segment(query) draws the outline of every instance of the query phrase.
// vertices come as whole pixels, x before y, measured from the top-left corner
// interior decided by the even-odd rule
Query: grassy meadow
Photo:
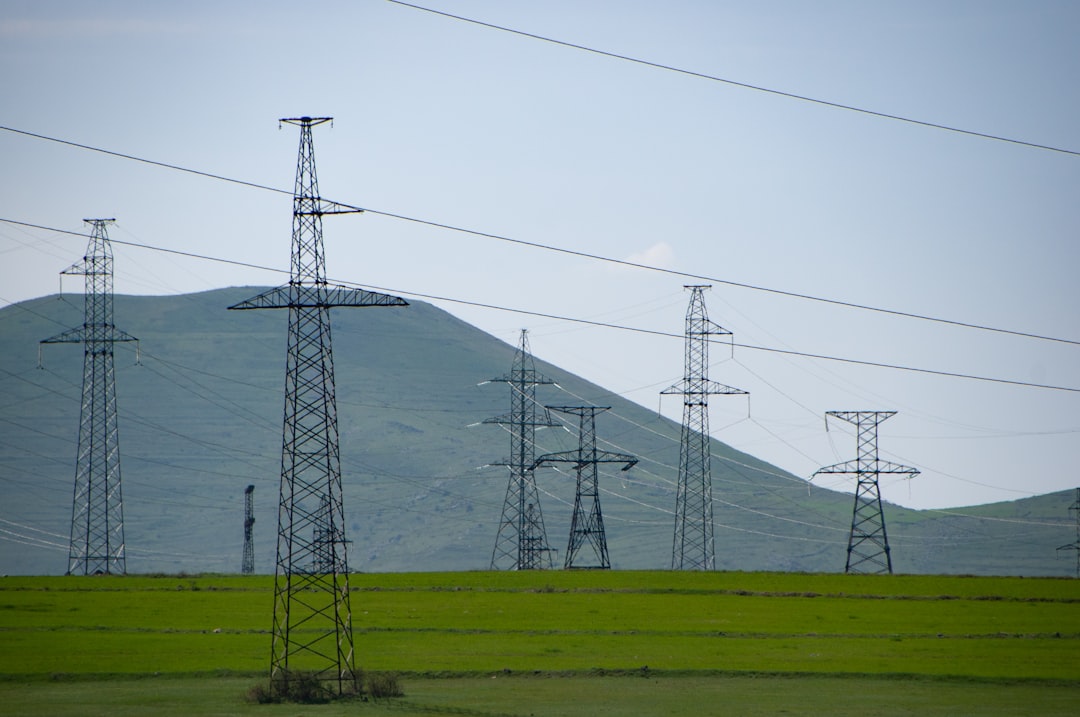
[[[845,714],[1073,714],[1080,691],[1080,580],[935,576],[850,576],[830,574],[552,571],[516,573],[402,573],[353,575],[350,581],[357,666],[368,672],[399,672],[407,696],[388,702],[304,706],[303,714],[329,715],[361,712],[566,715],[623,714],[774,714],[808,712]],[[264,680],[269,661],[273,577],[206,576],[0,577],[0,714],[297,715],[296,706],[245,703],[245,689]]]

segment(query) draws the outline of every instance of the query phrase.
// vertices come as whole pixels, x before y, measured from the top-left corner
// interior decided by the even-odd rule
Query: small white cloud
[[[670,245],[666,242],[660,242],[640,252],[637,252],[625,258],[627,262],[666,269],[670,269],[674,268],[674,251]]]

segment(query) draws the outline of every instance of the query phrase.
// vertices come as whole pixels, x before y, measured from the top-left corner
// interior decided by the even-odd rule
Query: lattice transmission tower
[[[271,659],[271,689],[275,694],[288,692],[289,684],[302,673],[314,673],[328,687],[341,693],[356,683],[343,506],[338,425],[329,311],[331,307],[406,306],[407,302],[398,297],[327,283],[321,219],[324,215],[361,212],[360,208],[334,203],[319,197],[311,129],[332,119],[302,117],[279,120],[301,128],[293,205],[291,266],[289,283],[228,308],[233,309],[287,308],[289,312],[288,338]]]
[[[82,396],[67,574],[126,574],[126,559],[114,365],[114,344],[138,340],[114,326],[113,255],[106,228],[114,219],[85,219],[93,227],[85,258],[60,273],[66,275],[81,275],[85,277],[84,324],[44,340],[40,344],[67,343],[83,343],[84,349]]]
[[[572,463],[576,470],[576,491],[568,545],[565,556],[564,569],[610,569],[610,562],[599,496],[598,467],[599,463],[624,463],[623,471],[628,470],[639,461],[635,457],[625,454],[601,450],[597,448],[595,425],[595,415],[611,407],[587,406],[547,406],[550,410],[579,416],[579,447],[575,450],[543,454],[535,460],[535,467],[548,463]],[[579,553],[586,544],[592,548],[594,561],[583,564],[578,560]]]
[[[243,555],[242,559],[241,574],[254,574],[253,526],[255,522],[253,507],[253,497],[254,485],[248,485],[244,493],[245,518],[243,523],[244,533]]]
[[[910,478],[920,474],[918,469],[881,460],[878,456],[878,424],[895,415],[896,411],[828,411],[826,415],[826,428],[830,416],[853,424],[857,427],[858,459],[821,468],[812,475],[855,474],[857,479],[852,521],[846,558],[845,573],[893,573],[893,568],[880,496],[879,479],[880,474],[906,475]]]
[[[683,395],[683,403],[679,473],[676,496],[676,512],[672,557],[672,570],[715,570],[715,550],[711,472],[711,452],[708,409],[708,395],[749,395],[745,391],[712,381],[708,378],[710,337],[732,333],[708,319],[703,292],[709,285],[692,285],[684,287],[692,292],[685,320],[685,350],[684,377],[680,382],[661,392],[662,395]]]
[[[510,456],[503,464],[509,469],[509,480],[490,566],[492,570],[525,570],[548,569],[552,567],[552,550],[548,544],[534,471],[536,428],[556,426],[547,409],[540,408],[536,398],[536,386],[555,383],[537,371],[529,347],[527,332],[523,328],[509,375],[490,380],[508,384],[510,391],[510,413],[483,421],[503,426],[510,433]]]
[[[1065,545],[1059,547],[1058,550],[1074,550],[1076,554],[1076,577],[1080,579],[1080,486],[1076,490],[1076,497],[1074,502],[1068,509],[1076,512],[1076,538],[1073,543]]]

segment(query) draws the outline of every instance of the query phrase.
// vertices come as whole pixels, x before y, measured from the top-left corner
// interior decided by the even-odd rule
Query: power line
[[[756,467],[719,454],[715,458],[729,464],[729,470],[747,479],[746,484],[761,487],[779,498],[787,498],[755,481],[751,481],[737,466],[785,480],[789,480],[802,484],[807,482],[790,475],[786,475]],[[714,497],[713,501],[732,507],[761,515],[769,518],[797,523],[812,527],[847,532],[845,528],[838,528],[781,517],[731,502],[718,499]],[[612,415],[641,429],[651,432],[664,439],[676,442],[675,438],[661,433],[641,424],[635,422],[613,411]],[[673,511],[642,503],[608,490],[603,490],[616,496],[674,516]],[[677,472],[679,467],[667,465],[646,456],[641,458]],[[675,481],[667,480],[655,474],[645,471],[649,475],[671,486],[675,486]],[[604,440],[603,443],[619,451],[625,451],[625,448],[609,440]],[[559,389],[582,401],[588,400],[557,384]],[[649,483],[624,479],[625,481],[648,487],[657,487]],[[806,510],[805,505],[799,505],[800,509]],[[830,517],[817,513],[826,519]]]
[[[964,328],[1068,344],[1080,345],[1080,340],[1067,339],[989,326],[850,302],[772,288],[649,265],[576,250],[568,249],[455,226],[372,209],[368,208],[367,213],[425,225],[435,228],[464,233],[530,247],[628,267],[658,272],[687,279],[697,280],[837,306],[926,321]]]
[[[1080,156],[1080,151],[1073,150],[955,127],[909,117],[881,112],[843,103],[835,102],[752,84],[616,53],[511,28],[398,0],[388,0],[388,2],[452,19],[606,57],[625,61],[645,66],[795,100],[876,117],[959,134],[1075,156]]]
[[[87,150],[151,165],[245,186],[288,195],[292,196],[292,191],[277,188],[265,185],[188,168],[173,164],[148,159],[128,154],[83,144],[4,126],[0,126],[0,129],[81,149]]]
[[[745,469],[802,485],[806,485],[806,481],[789,473],[782,473],[757,466],[751,465],[722,454],[716,454],[716,458],[732,467],[732,471],[737,473],[745,478],[745,474],[732,466],[739,466]],[[630,419],[616,411],[612,411],[612,416],[657,436],[662,439],[676,443],[677,439],[672,436]],[[640,460],[656,464],[670,470],[677,471],[677,467],[660,462],[647,456],[643,456]],[[591,400],[570,391],[557,383],[556,387],[579,400],[585,402]],[[609,440],[603,440],[604,443],[611,446],[617,450],[627,450]],[[665,481],[670,485],[675,486],[675,481]],[[639,467],[638,472],[643,472]],[[747,484],[752,484],[748,479]]]
[[[0,518],[0,523],[4,523],[11,526],[40,533],[66,541],[69,536],[41,529],[33,526],[16,522],[2,518]],[[62,546],[66,548],[66,545]]]
[[[802,479],[796,478],[790,474],[786,475],[747,464],[719,454],[717,458],[729,464],[732,471],[744,477],[748,477],[735,466],[740,466],[743,468],[775,477],[800,483],[807,483]],[[925,509],[927,510],[961,516],[977,520],[995,520],[1001,522],[1017,523],[1042,526],[1051,525],[1056,524],[1022,520],[1016,519],[1008,519],[977,516],[944,509]],[[737,504],[719,500],[714,498],[714,501],[722,503],[740,509],[761,514],[761,515],[780,520],[785,520],[798,523],[803,522],[770,514]],[[653,433],[658,436],[667,440],[675,441],[675,439],[648,427],[633,421],[613,411],[612,415],[630,423],[639,428]],[[582,401],[588,400],[583,397],[576,394],[557,384],[557,388]],[[804,523],[806,525],[831,530],[846,530],[818,524]],[[778,436],[759,422],[751,418],[750,421],[760,426],[769,433],[780,440]],[[617,450],[625,450],[625,449],[609,440],[605,440],[604,443],[611,446]],[[1008,490],[975,481],[967,480],[969,482],[991,488],[996,488],[1000,490]],[[645,456],[642,460],[648,460],[663,466],[669,469],[674,469],[672,466],[660,463]],[[647,506],[666,513],[672,513],[670,511],[652,506]],[[944,473],[941,474],[959,480],[966,480],[955,476]],[[640,481],[635,481],[640,485],[652,487],[651,484],[644,483]],[[778,497],[783,498],[780,494],[765,488]],[[818,513],[822,518],[829,519],[825,514]],[[650,473],[650,474],[663,481],[660,477]],[[664,481],[672,485],[673,481]],[[755,482],[754,485],[762,486]],[[612,493],[614,496],[619,494]],[[805,457],[810,458],[804,454]]]
[[[880,368],[1032,388],[1080,393],[1080,388],[1038,383],[916,367],[881,362],[832,356],[779,348],[747,344],[723,342],[727,345],[745,349]],[[650,335],[682,339],[683,335],[667,332],[504,306],[406,290],[364,284],[369,289],[435,301],[439,301],[560,321],[564,321],[605,328],[628,331]],[[288,273],[287,270],[206,255],[169,249],[141,243],[113,240],[112,243],[150,250],[181,255],[191,258],[241,266],[278,273]],[[0,217],[0,221],[39,229],[83,236],[79,233]],[[1005,330],[988,328],[987,330],[1080,345],[1077,341],[1045,337]],[[359,283],[332,278],[333,283],[359,288]]]
[[[353,212],[362,212],[436,228],[573,256],[690,279],[832,305],[971,329],[1040,340],[1076,345],[1080,345],[1080,340],[1068,339],[890,309],[778,289],[720,278],[659,267],[510,237],[386,211],[361,207],[327,199],[323,199],[328,203]],[[0,125],[1,130],[134,161],[258,189],[291,195],[291,191],[153,160]],[[268,268],[239,261],[227,261],[226,263],[258,269]],[[17,225],[46,229],[37,225],[11,220],[0,220]],[[190,253],[176,250],[160,249],[181,256],[199,257]],[[79,236],[85,236],[74,231],[49,229]],[[114,244],[125,244],[119,240]]]
[[[1038,526],[1059,527],[1065,523],[1059,522],[1047,522],[1007,518],[1002,518],[987,516],[979,516],[948,509],[925,508],[924,511],[985,521],[1029,525]]]
[[[0,528],[0,539],[32,547],[52,549],[59,552],[67,552],[67,546],[33,536],[29,536],[2,528]],[[10,535],[15,537],[6,537]]]
[[[735,503],[726,501],[717,501],[728,506],[760,515],[764,517],[792,522],[828,530],[839,530],[836,528],[832,528],[828,526],[820,525],[778,516]],[[938,512],[961,516],[977,520],[996,520],[1001,522],[1043,526],[1054,525],[1053,523],[1038,522],[1013,519],[992,518],[983,516],[974,516],[956,511],[940,510]],[[440,493],[446,496],[469,500],[474,500],[463,494],[451,492],[441,488],[427,486],[419,481],[413,480],[407,480],[410,484],[426,487],[435,492]],[[657,510],[663,513],[670,513],[671,511],[665,510],[617,493],[609,490],[603,490],[603,492],[634,503]],[[174,468],[182,468],[186,470],[199,470],[189,468],[160,461],[155,461],[143,458],[137,457],[137,459],[156,463]],[[786,477],[770,471],[762,471],[762,469],[744,464],[737,461],[730,461],[737,464],[756,471],[761,471],[768,474],[780,477]],[[166,504],[169,505],[182,505],[179,503],[157,500],[149,498],[140,498],[141,501]],[[654,430],[632,421],[630,422],[639,427],[650,431],[659,435],[663,435]],[[385,471],[368,466],[363,467],[368,471],[378,473],[385,473]],[[560,385],[560,389],[581,400],[587,400],[582,397],[569,391]],[[610,445],[617,450],[623,450],[620,446],[605,439],[604,443]],[[398,479],[403,479],[407,477],[396,474],[391,473],[391,475]],[[650,486],[651,484],[643,483],[639,481],[630,481],[641,485]],[[213,471],[197,471],[209,474],[219,474]],[[444,478],[447,476],[430,476],[435,479]],[[6,372],[10,376],[18,378],[17,375]],[[404,510],[411,510],[396,506],[392,506]],[[721,456],[721,459],[727,461],[728,459]],[[206,398],[198,394],[194,394],[202,398]],[[353,462],[359,465],[364,465],[357,462]],[[623,416],[617,416],[626,420]],[[674,440],[667,436],[663,437]],[[414,512],[424,512],[422,511],[411,511]],[[461,521],[464,522],[473,522],[471,521]],[[724,527],[733,527],[731,526],[721,526]],[[793,539],[799,539],[792,536]]]
[[[146,244],[142,243],[111,239],[112,244],[128,246],[156,251],[191,258],[210,261],[278,273],[289,274],[288,270],[236,260],[221,258]],[[84,233],[4,218],[0,218],[0,222],[48,231],[86,238],[91,235]]]
[[[908,366],[830,356],[776,348],[735,343],[735,347],[796,356],[807,358],[813,358],[874,367],[915,372],[954,378],[959,378],[1035,388],[1058,390],[1072,392],[1080,392],[1080,388],[1055,386],[1008,379],[1003,379],[931,369],[926,369]]]

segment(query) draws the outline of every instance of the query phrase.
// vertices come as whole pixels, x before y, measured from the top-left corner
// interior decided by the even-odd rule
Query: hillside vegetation
[[[128,570],[132,572],[231,572],[241,566],[243,489],[255,485],[255,570],[266,573],[273,569],[279,473],[286,313],[277,311],[228,312],[225,308],[260,291],[249,287],[167,297],[116,296],[117,326],[140,339],[141,365],[131,345],[118,346],[116,364]],[[482,382],[509,372],[514,348],[430,305],[418,301],[402,309],[337,311],[332,314],[350,567],[364,571],[475,570],[488,568],[505,492],[508,434],[483,420],[507,413],[510,398],[506,384]],[[0,473],[5,499],[0,511],[0,574],[61,574],[66,566],[82,373],[82,351],[75,345],[45,345],[42,370],[37,368],[38,341],[82,322],[82,296],[48,297],[0,308]],[[712,461],[718,568],[731,570],[842,571],[852,496],[808,486],[804,480],[714,440]],[[612,564],[616,569],[664,569],[670,565],[680,426],[541,360],[537,368],[559,384],[537,389],[544,403],[594,403],[614,407],[596,419],[601,447],[641,458],[631,472],[601,471],[602,503]],[[897,572],[1044,575],[1071,575],[1072,564],[1054,549],[1073,538],[1067,509],[1071,492],[942,513],[885,507]],[[538,476],[549,544],[560,556],[567,542],[573,496],[573,476],[546,470]],[[572,432],[538,431],[541,453],[577,447]]]

